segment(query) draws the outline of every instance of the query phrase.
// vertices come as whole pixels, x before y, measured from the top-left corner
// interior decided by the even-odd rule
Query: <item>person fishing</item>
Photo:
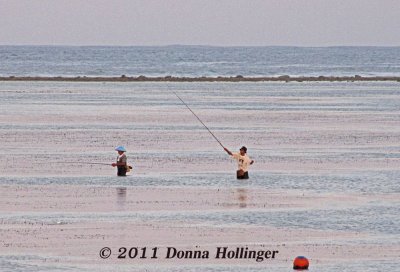
[[[116,163],[114,163],[110,164],[114,167],[117,167],[117,176],[126,176],[126,174],[130,166],[128,166],[127,162],[127,158],[125,153],[126,151],[125,147],[121,146],[119,146],[114,149],[118,152],[118,155]]]
[[[254,163],[254,160],[251,160],[247,154],[247,148],[244,146],[242,146],[239,151],[238,153],[233,153],[229,151],[225,146],[224,149],[233,159],[237,160],[238,164],[237,177],[237,179],[249,179],[248,171],[248,167]]]
[[[225,151],[235,159],[238,161],[237,179],[247,179],[249,178],[248,171],[248,167],[254,163],[254,160],[252,160],[248,157],[247,152],[247,148],[243,145],[239,153],[233,153],[226,148],[221,142],[204,123],[189,106],[185,103],[181,97],[180,97],[174,92],[175,95],[187,108],[197,119],[207,130],[220,145]]]

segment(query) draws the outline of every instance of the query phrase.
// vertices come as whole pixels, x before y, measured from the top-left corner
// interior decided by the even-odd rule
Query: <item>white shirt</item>
[[[243,156],[239,153],[232,153],[232,158],[237,160],[238,164],[238,170],[244,170],[242,171],[247,172],[248,170],[248,168],[252,160],[246,154]]]

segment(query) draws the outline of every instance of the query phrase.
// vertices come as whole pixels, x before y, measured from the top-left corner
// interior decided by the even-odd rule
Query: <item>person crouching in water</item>
[[[224,146],[224,149],[232,158],[237,160],[238,164],[237,177],[237,179],[247,179],[249,178],[248,171],[248,167],[254,163],[254,160],[252,160],[248,157],[247,152],[247,148],[244,146],[242,146],[239,153],[233,153],[226,148]]]
[[[127,162],[127,158],[125,154],[126,150],[123,146],[119,146],[114,149],[118,152],[117,162],[112,164],[113,167],[117,167],[118,171],[117,172],[117,176],[126,176],[127,168],[128,167]]]

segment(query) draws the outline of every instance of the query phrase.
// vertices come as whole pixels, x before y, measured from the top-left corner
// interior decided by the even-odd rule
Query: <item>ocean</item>
[[[294,257],[304,255],[310,259],[310,271],[394,271],[398,268],[400,196],[400,82],[90,82],[0,81],[0,271],[290,271]],[[301,48],[293,47],[196,47],[188,46],[148,47],[62,47],[0,46],[0,76],[191,76],[314,76],[325,75],[400,76],[400,48],[364,47]],[[252,249],[278,249],[278,259],[259,263],[249,260],[156,260],[118,260],[118,248],[133,246],[164,249],[168,246],[214,250],[216,246],[246,246]],[[236,164],[176,96],[175,91],[230,150],[235,151],[246,144],[250,157],[256,161],[251,167],[248,182],[235,179]],[[127,178],[116,178],[114,168],[108,165],[89,165],[84,162],[112,163],[116,157],[114,146],[126,146],[128,159],[134,170]],[[101,259],[98,251],[109,246],[113,253],[109,259]]]
[[[86,46],[82,47],[62,46],[0,46],[0,76],[141,76],[155,76],[200,77],[235,76],[239,75],[251,77],[262,76],[279,76],[283,75],[296,76],[400,76],[400,47],[221,47],[199,46],[121,47],[94,47]]]

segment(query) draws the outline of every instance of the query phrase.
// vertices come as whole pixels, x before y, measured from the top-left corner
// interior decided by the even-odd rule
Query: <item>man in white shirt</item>
[[[254,161],[249,158],[247,154],[247,148],[244,146],[242,146],[239,153],[233,153],[226,148],[224,146],[224,149],[232,158],[237,160],[238,164],[237,177],[237,179],[247,179],[249,178],[248,171],[248,167],[254,163]]]

